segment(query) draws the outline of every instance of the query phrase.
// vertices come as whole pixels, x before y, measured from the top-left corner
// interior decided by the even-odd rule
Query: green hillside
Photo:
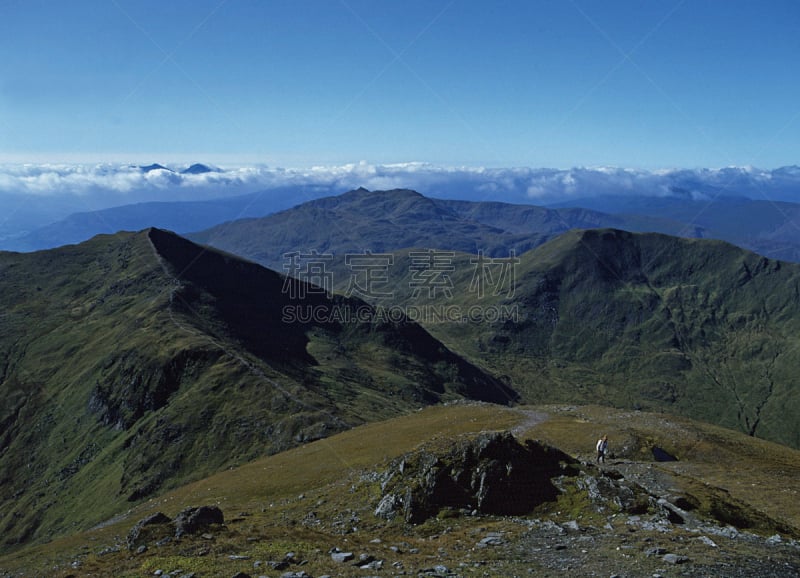
[[[366,285],[346,262],[329,264],[338,294],[330,295],[316,287],[157,229],[99,237],[84,244],[31,254],[0,253],[0,424],[0,528],[5,552],[86,528],[188,482],[370,422],[385,420],[429,404],[469,399],[500,403],[593,403],[631,410],[665,411],[724,426],[748,435],[800,448],[797,384],[792,371],[797,364],[799,266],[766,259],[722,242],[605,230],[571,231],[525,254],[490,257],[427,249],[397,251]],[[638,434],[628,447],[636,460],[653,440]],[[756,518],[741,514],[758,527],[785,528]],[[692,448],[661,443],[671,452],[690,452]],[[300,478],[292,491],[304,492]],[[561,438],[558,445],[577,452]]]
[[[800,268],[794,264],[770,260],[719,241],[682,239],[656,234],[636,234],[613,230],[572,231],[517,258],[520,262],[480,260],[474,255],[407,250],[396,252],[383,291],[392,297],[373,302],[407,311],[452,349],[507,381],[528,402],[600,403],[620,407],[668,411],[736,429],[750,435],[800,448],[798,379],[800,312]],[[449,277],[449,296],[443,284],[420,292],[423,269],[438,280]],[[353,272],[342,266],[335,271],[344,291]],[[417,254],[429,257],[422,270]],[[483,282],[483,296],[478,295],[477,281]]]
[[[379,307],[403,311],[456,351],[511,385],[527,402],[576,401],[670,411],[721,424],[752,435],[800,447],[800,427],[792,416],[800,409],[792,368],[797,360],[797,267],[793,264],[766,259],[720,241],[675,238],[657,234],[573,230],[569,227],[599,227],[609,219],[619,228],[667,230],[681,220],[643,221],[576,209],[549,210],[535,207],[429,199],[412,191],[356,191],[308,203],[265,219],[229,223],[199,235],[205,240],[282,269],[284,252],[334,254],[328,266],[336,290],[361,296]],[[368,272],[346,264],[347,255],[364,255],[368,251],[389,256],[384,267]],[[515,251],[513,296],[490,285],[503,275],[502,260]],[[361,291],[369,273],[377,274],[376,291]],[[474,282],[484,283],[486,295],[480,298],[470,288]],[[459,322],[472,311],[477,315],[470,323]],[[440,283],[449,277],[451,289]],[[475,264],[479,251],[485,261]]]
[[[312,292],[304,282],[285,283],[283,276],[235,257],[199,247],[171,233],[151,228],[145,232],[100,236],[84,244],[31,254],[0,253],[0,531],[5,549],[89,526],[157,493],[231,466],[376,419],[384,419],[434,402],[465,397],[504,402],[515,399],[515,392],[446,349],[419,326],[402,320],[371,324],[345,323],[333,319],[285,320],[283,307],[297,305],[348,310],[365,307],[363,302]]]

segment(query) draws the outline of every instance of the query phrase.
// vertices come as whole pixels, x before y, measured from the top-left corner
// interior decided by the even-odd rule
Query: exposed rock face
[[[527,441],[522,445],[508,432],[494,432],[461,439],[445,448],[425,447],[394,461],[382,475],[382,497],[375,511],[376,516],[391,519],[400,515],[409,523],[420,523],[445,508],[465,509],[485,514],[516,515],[528,513],[543,502],[555,500],[560,490],[551,482],[554,477],[574,473],[575,461],[561,451],[537,442]]]
[[[220,356],[218,352],[199,350],[183,350],[167,361],[160,363],[135,351],[126,351],[105,360],[102,371],[103,381],[98,381],[92,391],[88,407],[104,424],[119,430],[127,430],[138,420],[148,412],[157,410],[166,405],[171,395],[177,391],[185,380],[191,380],[211,365]]]

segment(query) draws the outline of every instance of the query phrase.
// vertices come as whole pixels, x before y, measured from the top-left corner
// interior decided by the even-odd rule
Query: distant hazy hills
[[[512,250],[520,254],[572,228],[613,227],[636,231],[656,231],[677,234],[686,228],[682,223],[654,217],[619,216],[583,209],[549,209],[535,206],[433,199],[410,190],[370,191],[359,189],[337,196],[313,200],[282,212],[256,219],[245,219],[220,225],[199,233],[188,234],[189,238],[248,258],[274,269],[281,270],[284,254],[295,251],[342,254],[367,250],[375,252],[390,251],[411,247],[453,250],[476,254],[480,251],[489,256],[506,255]],[[694,228],[694,235],[703,235],[702,229]]]
[[[656,217],[687,224],[685,230],[678,232],[679,236],[694,237],[697,230],[704,231],[701,236],[722,239],[772,258],[800,262],[800,204],[792,202],[751,199],[743,197],[722,195],[697,200],[687,191],[675,190],[671,196],[653,197],[617,196],[601,196],[570,201],[567,206],[579,206],[611,213],[624,220],[636,216]]]
[[[83,242],[98,234],[111,234],[121,231],[136,231],[151,227],[162,228],[183,234],[208,228],[227,221],[266,215],[292,206],[301,200],[319,194],[316,190],[311,192],[303,186],[279,188],[240,196],[202,201],[146,202],[94,211],[78,212],[48,225],[36,228],[26,235],[4,239],[0,243],[0,250],[28,252]],[[182,174],[200,174],[211,171],[193,166],[185,170]],[[141,170],[159,170],[170,171],[160,165],[152,165]]]
[[[0,253],[0,533],[5,547],[98,522],[158,491],[242,462],[375,419],[380,419],[443,400],[468,398],[507,403],[518,398],[512,389],[453,353],[415,323],[388,319],[372,324],[345,323],[335,319],[286,319],[284,306],[321,307],[345,312],[368,307],[361,301],[312,292],[304,282],[288,282],[274,271],[196,245],[171,233],[151,228],[143,232],[101,236],[83,244],[30,254]]]
[[[222,221],[266,214],[273,210],[274,204],[261,195],[255,194],[220,200],[189,202],[152,202],[121,206],[97,211],[75,213],[64,219],[36,230],[20,238],[5,243],[7,250],[30,251],[52,248],[84,241],[97,234],[109,234],[121,231],[137,231],[151,226],[184,233],[216,225]]]
[[[410,199],[408,190],[376,191],[358,190],[336,196],[340,189],[330,186],[289,185],[240,196],[201,201],[148,202],[74,214],[43,227],[32,226],[48,207],[29,205],[21,200],[12,204],[15,228],[30,229],[26,234],[2,235],[11,224],[0,222],[0,250],[32,251],[89,240],[94,234],[158,227],[184,234],[197,233],[192,237],[246,256],[272,267],[279,266],[279,253],[287,244],[300,251],[300,246],[328,246],[333,249],[399,247],[407,243],[491,253],[503,249],[527,250],[568,229],[611,227],[634,232],[659,232],[683,237],[722,239],[772,258],[800,262],[800,204],[730,194],[725,182],[704,181],[691,172],[662,194],[602,193],[543,206],[486,201],[460,200],[450,186],[433,188],[426,199]],[[216,174],[214,169],[197,163],[179,173],[157,164],[138,169],[146,174],[157,174],[181,188],[178,179]],[[799,179],[789,168],[772,172],[770,178],[784,183],[778,188],[783,198],[791,198],[792,184]],[[759,194],[754,180],[725,173],[735,184],[751,194]],[[278,234],[287,242],[271,245],[269,229],[297,229]],[[327,230],[335,240],[327,243],[322,237]],[[51,213],[63,212],[55,199]],[[475,190],[464,195],[475,198]],[[376,195],[383,199],[374,203]]]

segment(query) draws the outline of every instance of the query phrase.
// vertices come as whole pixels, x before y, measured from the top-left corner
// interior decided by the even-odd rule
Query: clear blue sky
[[[0,161],[76,160],[258,162],[291,167],[364,160],[379,163],[418,161],[447,165],[558,167],[609,165],[638,168],[757,166],[766,168],[800,163],[800,3],[796,0],[606,0],[402,0],[69,0],[0,0]]]

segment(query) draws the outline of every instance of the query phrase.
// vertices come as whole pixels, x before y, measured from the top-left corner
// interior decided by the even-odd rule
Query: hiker
[[[603,435],[597,442],[596,446],[597,454],[596,460],[598,464],[601,462],[605,463],[605,457],[607,452],[608,444],[608,439],[607,435]]]

